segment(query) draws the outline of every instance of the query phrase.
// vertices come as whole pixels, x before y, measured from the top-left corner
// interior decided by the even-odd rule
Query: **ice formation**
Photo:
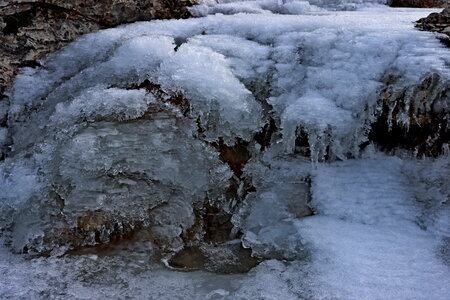
[[[8,114],[8,129],[0,131],[0,149],[8,149],[5,160],[0,163],[0,227],[5,245],[0,248],[0,297],[100,299],[104,297],[226,299],[360,299],[445,299],[450,291],[449,246],[450,234],[448,141],[435,141],[448,124],[450,53],[432,34],[413,30],[413,22],[431,11],[416,9],[393,9],[376,5],[385,1],[260,1],[206,1],[192,10],[201,18],[185,20],[141,22],[88,34],[42,61],[42,68],[24,68],[10,91],[10,107],[0,107],[0,116]],[[197,271],[189,274],[170,271],[158,264],[184,248],[200,249],[210,256],[227,260],[235,254],[219,253],[205,240],[209,230],[217,234],[216,222],[231,230],[229,240],[219,240],[218,246],[240,244],[263,262],[247,274],[220,275]],[[440,157],[416,158],[428,153],[417,145],[383,154],[381,145],[369,140],[378,121],[405,132],[420,123],[416,116],[429,117],[443,128],[429,133],[425,147]],[[143,228],[148,230],[140,240],[127,242],[128,251],[113,250],[114,255],[76,254],[66,251],[105,243]],[[9,252],[51,254],[27,260]],[[211,214],[209,221],[199,218]]]

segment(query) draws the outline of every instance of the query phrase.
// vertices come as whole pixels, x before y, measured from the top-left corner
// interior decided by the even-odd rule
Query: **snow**
[[[415,163],[395,158],[380,157],[369,159],[343,162],[318,167],[313,187],[313,205],[317,211],[317,216],[296,221],[296,225],[307,243],[311,243],[314,266],[319,274],[317,289],[317,298],[337,298],[356,299],[363,295],[368,299],[428,299],[445,299],[448,295],[448,287],[450,283],[448,266],[444,265],[441,257],[435,255],[439,245],[439,240],[417,226],[416,222],[418,211],[414,197],[414,188],[405,180],[409,177],[401,172],[403,168]],[[448,228],[450,224],[448,220],[441,228]]]
[[[393,221],[399,224],[405,221],[413,222],[417,214],[413,200],[413,192],[401,171],[401,159],[383,157],[379,159],[367,159],[359,161],[349,161],[327,165],[319,165],[315,171],[315,178],[312,188],[312,192],[315,196],[311,204],[319,215],[325,215],[351,222],[373,225],[378,224],[388,224]]]
[[[292,262],[282,269],[285,278],[277,280],[291,283],[282,298],[333,299],[393,299],[447,299],[450,280],[448,266],[444,264],[445,257],[438,254],[441,242],[435,235],[448,236],[448,232],[435,232],[421,228],[417,225],[421,212],[416,202],[417,190],[410,181],[416,174],[410,172],[426,166],[428,173],[434,173],[432,181],[448,180],[448,159],[443,158],[434,162],[420,162],[386,156],[378,153],[369,155],[362,159],[318,165],[312,172],[312,200],[310,204],[316,215],[304,218],[294,218],[284,203],[283,193],[262,194],[253,205],[246,219],[247,225],[246,241],[259,252],[258,245],[266,241],[268,235],[271,239],[271,247],[265,247],[268,251],[281,246],[286,252],[296,246],[306,252],[301,260]],[[440,219],[429,212],[427,222],[439,221],[438,227],[445,230],[450,226],[448,210],[442,204],[430,209],[443,214]],[[282,177],[288,168],[275,168],[271,177],[273,185],[290,186],[294,184]],[[297,174],[307,171],[307,165],[299,161],[289,161],[289,168]],[[261,276],[279,276],[265,270],[261,270]],[[260,226],[265,231],[254,234],[256,226]],[[275,280],[270,277],[262,282],[271,282]],[[253,292],[260,293],[257,286]],[[281,229],[274,232],[273,227]],[[285,254],[284,259],[291,258]]]
[[[297,223],[306,240],[311,240],[314,265],[315,279],[314,296],[318,299],[343,298],[348,299],[358,299],[362,297],[366,299],[430,299],[444,299],[448,298],[449,274],[448,268],[434,253],[438,245],[434,239],[419,229],[385,226],[369,226],[361,224],[354,224],[331,218],[317,216]]]
[[[439,74],[444,82],[450,79],[450,54],[433,34],[414,30],[412,22],[433,11],[420,9],[393,9],[378,5],[384,1],[335,0],[287,1],[260,0],[254,1],[206,1],[192,10],[202,18],[135,23],[86,35],[41,62],[43,68],[24,68],[17,77],[10,95],[11,105],[0,107],[0,119],[8,112],[8,130],[0,129],[0,143],[3,147],[12,138],[11,153],[0,165],[0,225],[3,240],[0,247],[0,298],[102,299],[106,298],[195,299],[448,299],[449,289],[448,245],[450,222],[448,179],[449,171],[448,154],[436,159],[413,159],[407,156],[387,156],[370,145],[362,152],[359,146],[368,140],[368,129],[376,117],[378,92],[386,75],[398,76],[397,90],[413,85],[430,72]],[[152,242],[141,245],[130,244],[110,255],[88,254],[70,255],[59,245],[44,245],[42,236],[54,229],[53,216],[64,213],[72,223],[84,211],[104,210],[152,227],[152,234],[165,242],[171,252],[182,248],[180,234],[194,223],[193,205],[205,201],[218,203],[233,213],[232,223],[243,232],[242,244],[266,260],[246,274],[222,275],[198,271],[190,273],[176,272],[163,267]],[[244,195],[244,184],[220,158],[213,144],[221,142],[232,146],[237,141],[248,142],[251,158],[242,173],[256,191]],[[266,150],[252,141],[270,116],[279,128]],[[53,251],[50,257],[25,257],[10,252],[19,252],[25,247]],[[222,197],[231,179],[239,181],[241,201]],[[303,131],[307,133],[310,157],[299,156],[295,142]],[[178,96],[189,103],[188,111],[173,101]],[[58,210],[55,195],[64,200],[64,210]],[[406,126],[409,120],[405,114],[398,121]]]

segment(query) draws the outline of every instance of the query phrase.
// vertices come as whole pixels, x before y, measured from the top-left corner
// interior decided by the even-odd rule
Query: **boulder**
[[[424,30],[441,33],[445,34],[450,37],[450,6],[439,13],[433,13],[426,17],[418,20],[416,24],[416,27]]]

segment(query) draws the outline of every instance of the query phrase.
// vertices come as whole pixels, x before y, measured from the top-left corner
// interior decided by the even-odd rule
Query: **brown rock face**
[[[189,13],[186,8],[195,3],[195,0],[184,0],[178,1],[168,0],[47,0],[21,1],[0,2],[0,99],[4,98],[4,93],[20,67],[38,65],[37,60],[46,54],[54,51],[81,35],[103,28],[111,27],[125,23],[155,19],[182,18],[188,17]]]
[[[450,7],[449,7],[445,9],[440,13],[433,13],[428,16],[417,21],[416,27],[424,30],[446,34],[449,38],[445,39],[446,38],[441,38],[442,41],[450,47]]]
[[[449,4],[447,0],[392,0],[389,2],[391,7],[411,7],[424,8],[441,7],[445,7]]]

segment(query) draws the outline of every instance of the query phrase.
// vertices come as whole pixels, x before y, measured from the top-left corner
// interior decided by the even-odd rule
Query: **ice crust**
[[[197,16],[204,16],[210,14],[231,14],[240,13],[263,14],[276,14],[295,15],[309,13],[314,13],[323,12],[327,10],[354,10],[363,7],[369,7],[380,4],[385,4],[387,0],[311,0],[307,1],[291,0],[246,0],[242,1],[228,0],[204,0],[199,3],[200,4],[190,9],[193,14]]]
[[[47,99],[45,105],[49,114],[54,105],[68,94],[75,96],[85,89],[100,85],[124,86],[148,79],[173,93],[182,93],[188,97],[193,109],[192,115],[200,117],[205,127],[214,114],[206,114],[212,107],[219,112],[215,117],[217,123],[204,133],[210,142],[221,136],[230,144],[236,136],[248,140],[261,124],[260,105],[254,99],[262,94],[273,107],[281,123],[286,151],[293,152],[296,131],[300,128],[306,130],[319,141],[310,141],[318,144],[317,153],[323,152],[323,147],[331,146],[332,155],[341,158],[358,152],[357,146],[366,140],[365,134],[375,107],[376,95],[383,75],[390,70],[404,77],[404,85],[412,84],[428,73],[436,71],[448,77],[446,50],[427,33],[419,32],[410,33],[413,13],[403,15],[386,9],[375,18],[371,17],[377,10],[322,15],[283,16],[274,15],[269,18],[257,15],[209,16],[203,19],[172,22],[139,23],[86,36],[63,50],[61,54],[50,59],[48,68],[41,70],[26,70],[19,76],[12,93],[11,122],[17,122],[27,106],[37,105],[41,98]],[[21,126],[26,130],[15,129],[14,138],[15,150],[34,140],[30,135],[41,136],[32,128]],[[104,50],[102,55],[85,55],[85,45],[94,43]],[[85,69],[82,63],[72,65],[66,61],[78,61],[94,59]],[[183,43],[175,52],[175,43]],[[389,35],[384,33],[389,26]],[[317,154],[319,160],[323,155]]]
[[[8,131],[0,129],[0,144],[12,146],[7,158],[0,165],[0,228],[9,247],[0,246],[0,298],[48,298],[99,299],[110,298],[195,299],[447,299],[450,289],[449,249],[450,230],[448,154],[436,159],[419,159],[381,154],[371,144],[362,153],[359,146],[368,140],[368,130],[379,112],[378,93],[385,75],[399,76],[398,90],[415,84],[427,74],[438,73],[444,81],[450,79],[450,53],[432,34],[414,30],[412,23],[432,10],[394,9],[376,5],[385,1],[262,1],[206,1],[192,10],[202,18],[184,20],[141,22],[86,35],[42,61],[43,68],[26,68],[18,75],[10,94],[11,106],[0,108],[0,118],[8,112]],[[27,260],[10,252],[10,248],[20,253],[25,245],[39,251],[49,250],[41,239],[59,226],[75,226],[77,217],[85,211],[104,210],[153,228],[155,236],[164,239],[171,251],[184,247],[179,236],[195,223],[193,205],[207,201],[218,203],[233,214],[232,223],[243,232],[242,244],[266,260],[246,275],[220,275],[201,272],[185,273],[163,269],[149,244],[111,256],[81,255],[57,257],[65,251]],[[251,159],[242,172],[256,191],[244,194],[243,185],[213,147],[220,142],[230,146],[239,141],[248,143]],[[252,140],[271,117],[279,129],[266,149]],[[241,199],[225,199],[224,194],[231,180],[238,180]],[[296,142],[306,132],[310,158],[301,157]],[[69,224],[55,224],[54,219],[60,212],[60,198]],[[189,102],[189,110],[173,102],[174,98]],[[396,121],[408,125],[407,115]],[[98,243],[93,236],[85,245]]]

